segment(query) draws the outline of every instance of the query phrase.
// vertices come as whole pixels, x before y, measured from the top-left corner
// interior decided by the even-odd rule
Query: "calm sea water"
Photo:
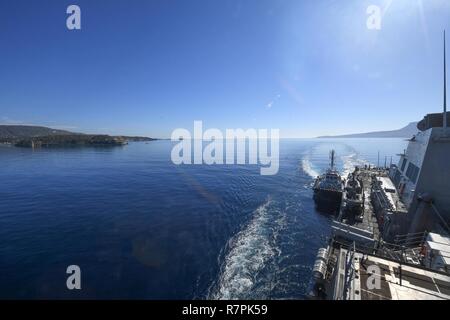
[[[282,140],[280,146],[280,170],[276,176],[259,176],[259,166],[209,166],[205,165],[175,166],[170,161],[171,142],[132,143],[124,147],[53,149],[34,150],[0,146],[0,298],[90,298],[163,299],[245,298],[302,299],[307,292],[313,262],[318,248],[325,244],[330,228],[330,217],[315,211],[311,188],[313,177],[327,169],[329,149],[335,148],[338,158],[338,167],[344,174],[354,166],[369,163],[376,164],[380,152],[382,165],[386,156],[397,162],[397,155],[407,146],[402,139],[356,139],[314,140]],[[66,290],[66,267],[73,264],[81,266],[82,290]]]

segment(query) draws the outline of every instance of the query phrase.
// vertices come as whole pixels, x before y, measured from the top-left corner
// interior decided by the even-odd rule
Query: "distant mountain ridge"
[[[330,136],[321,136],[316,138],[410,138],[414,135],[419,131],[417,127],[417,122],[411,122],[406,126],[402,128],[397,130],[385,131],[380,131],[364,133],[348,134],[344,135]]]

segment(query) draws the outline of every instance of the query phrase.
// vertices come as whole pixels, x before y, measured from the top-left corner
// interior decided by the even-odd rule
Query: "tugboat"
[[[344,187],[344,183],[338,171],[334,168],[335,155],[335,151],[331,149],[330,156],[330,167],[324,175],[318,176],[315,182],[313,187],[314,195],[314,199],[318,210],[331,213],[336,213],[339,209],[341,204],[343,191]]]

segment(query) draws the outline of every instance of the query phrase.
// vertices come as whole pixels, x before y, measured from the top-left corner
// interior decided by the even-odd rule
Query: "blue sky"
[[[282,137],[311,137],[320,135],[395,129],[421,118],[428,112],[439,112],[442,108],[442,32],[445,27],[450,35],[450,1],[446,0],[310,0],[147,0],[76,0],[30,1],[16,0],[0,2],[0,124],[37,124],[83,132],[169,137],[173,129],[181,127],[192,130],[194,120],[202,120],[205,128],[279,128]],[[66,28],[66,7],[71,4],[79,4],[82,14],[82,30],[70,31]],[[366,26],[367,15],[366,10],[369,5],[379,5],[384,11],[381,30],[369,30]]]

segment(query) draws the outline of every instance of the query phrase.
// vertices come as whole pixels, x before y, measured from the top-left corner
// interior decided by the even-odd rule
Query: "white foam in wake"
[[[343,174],[342,172],[343,177],[347,177],[349,173],[353,172],[356,165],[357,166],[363,166],[367,164],[369,164],[369,162],[363,159],[359,158],[357,154],[354,153],[341,157],[343,162]]]
[[[252,296],[252,291],[257,281],[257,275],[264,267],[268,261],[270,259],[279,253],[271,241],[274,231],[274,226],[279,226],[283,224],[268,212],[272,200],[269,199],[262,205],[255,210],[254,215],[249,224],[234,237],[230,241],[229,251],[222,266],[219,279],[216,290],[212,295],[212,299],[244,299]]]
[[[302,167],[303,171],[313,178],[315,178],[320,174],[315,170],[313,169],[312,164],[308,158],[304,158],[303,160],[302,158]]]

